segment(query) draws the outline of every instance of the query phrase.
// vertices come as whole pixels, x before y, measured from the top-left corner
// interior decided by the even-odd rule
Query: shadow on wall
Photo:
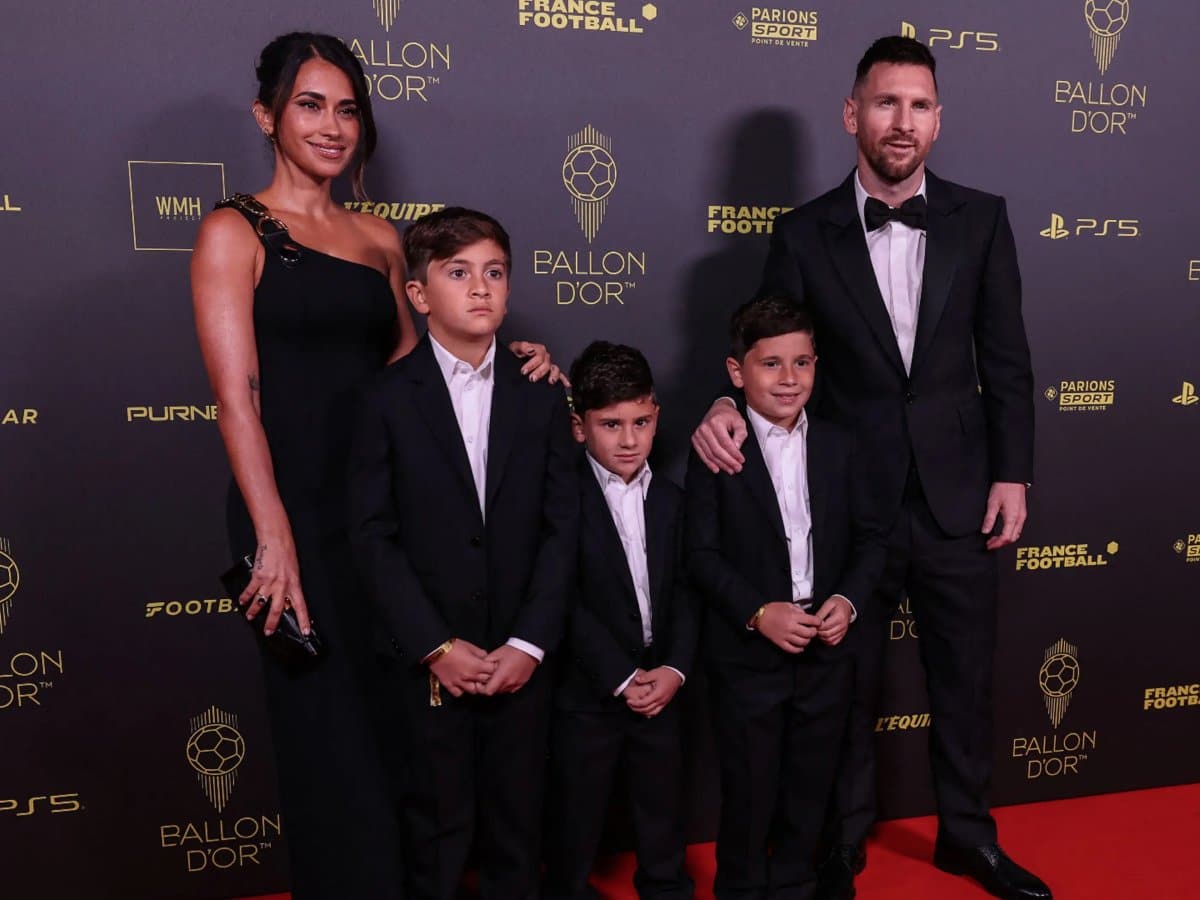
[[[765,226],[752,221],[749,234],[714,234],[708,239],[717,250],[697,260],[686,275],[679,327],[684,348],[677,367],[658,383],[663,410],[657,444],[665,452],[659,463],[681,482],[691,433],[716,395],[729,388],[724,363],[728,350],[727,325],[732,312],[757,291],[770,238]],[[792,207],[807,199],[806,174],[810,143],[803,123],[788,109],[762,109],[732,121],[716,145],[718,166],[709,183],[715,186],[705,194],[707,202],[739,207]]]

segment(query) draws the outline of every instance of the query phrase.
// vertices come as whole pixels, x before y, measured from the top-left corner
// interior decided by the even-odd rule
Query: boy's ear
[[[584,423],[582,417],[575,413],[571,413],[571,428],[574,439],[581,444],[585,443]]]
[[[741,365],[734,357],[727,357],[726,362],[727,371],[734,386],[740,389],[744,387],[744,381],[742,376]]]
[[[413,279],[406,282],[405,287],[405,291],[411,304],[415,310],[423,315],[428,315],[429,311],[429,307],[425,299],[424,292],[424,285],[421,281]]]

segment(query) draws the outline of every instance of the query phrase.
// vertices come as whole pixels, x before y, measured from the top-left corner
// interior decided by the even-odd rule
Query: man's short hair
[[[807,333],[815,341],[812,317],[804,306],[785,294],[772,293],[757,297],[739,307],[732,316],[730,323],[730,355],[740,363],[744,360],[746,353],[760,340],[796,332]]]
[[[603,341],[595,341],[588,345],[571,366],[569,373],[573,411],[582,418],[588,410],[600,409],[615,404],[654,395],[654,387],[651,369],[644,355],[637,348]]]
[[[484,240],[490,240],[499,245],[504,254],[506,268],[511,271],[511,251],[509,235],[497,220],[482,212],[456,206],[434,211],[418,218],[404,231],[403,246],[408,279],[426,282],[428,266],[431,261],[449,259],[464,248]]]
[[[878,39],[869,47],[857,65],[854,90],[860,88],[872,67],[879,63],[901,64],[922,66],[928,68],[933,78],[935,91],[937,87],[936,72],[936,61],[929,48],[924,44],[912,38],[898,35],[889,35]]]

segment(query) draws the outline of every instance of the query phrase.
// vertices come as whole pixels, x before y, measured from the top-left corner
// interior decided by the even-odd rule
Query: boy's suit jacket
[[[643,661],[642,623],[633,581],[618,532],[601,488],[585,455],[580,453],[578,473],[580,489],[580,541],[577,576],[561,682],[556,701],[559,706],[582,709],[625,708],[623,700],[612,698],[612,692],[638,667],[671,666],[687,676],[691,671],[697,637],[698,622],[682,556],[682,490],[659,474],[652,476],[644,505],[647,564],[649,575],[653,641],[648,660]]]
[[[686,552],[693,585],[705,604],[704,651],[709,663],[769,672],[805,655],[789,655],[746,625],[760,606],[768,602],[792,600],[791,568],[782,516],[776,493],[753,428],[741,448],[746,461],[739,475],[712,474],[693,452],[689,460],[685,498]],[[811,514],[814,587],[811,612],[815,613],[832,594],[843,594],[858,608],[870,600],[887,555],[879,522],[869,517],[872,506],[862,494],[853,439],[844,428],[808,415],[807,470]],[[804,652],[833,652],[815,638]]]
[[[482,516],[461,433],[428,336],[406,357],[391,365],[366,389],[351,452],[349,495],[351,538],[356,558],[387,643],[406,664],[415,664],[450,637],[460,637],[490,651],[514,636],[550,653],[561,640],[577,544],[578,491],[567,404],[561,388],[530,382],[520,373],[520,361],[500,346],[496,349],[486,477],[486,517]]]

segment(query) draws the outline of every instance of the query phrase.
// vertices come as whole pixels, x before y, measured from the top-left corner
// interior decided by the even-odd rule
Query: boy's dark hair
[[[812,318],[806,308],[785,294],[765,294],[745,303],[734,312],[730,324],[730,355],[740,363],[757,341],[795,332],[806,333],[815,340]]]
[[[928,68],[933,78],[935,90],[937,89],[936,70],[936,61],[929,48],[915,39],[898,35],[890,35],[878,39],[869,47],[857,65],[854,89],[856,90],[861,86],[872,66],[878,63],[902,64],[922,66]]]
[[[404,231],[403,246],[408,279],[426,282],[429,263],[434,260],[450,259],[463,248],[484,240],[494,241],[503,250],[506,268],[511,271],[511,250],[509,236],[497,220],[482,212],[455,206],[431,212],[417,219]]]
[[[573,412],[582,418],[586,411],[603,408],[614,404],[653,395],[654,387],[651,369],[644,355],[635,348],[603,341],[595,341],[588,345],[571,366],[569,374],[571,385],[572,406]]]

